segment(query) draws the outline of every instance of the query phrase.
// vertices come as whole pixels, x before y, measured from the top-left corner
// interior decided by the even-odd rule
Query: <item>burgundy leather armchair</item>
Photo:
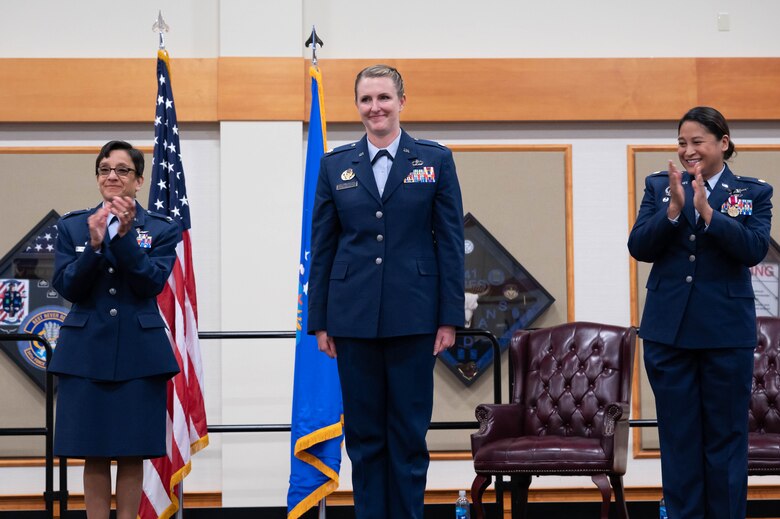
[[[475,411],[481,428],[471,436],[475,473],[471,494],[477,519],[484,519],[482,497],[493,476],[511,475],[513,517],[526,517],[528,490],[532,475],[590,475],[602,494],[601,518],[607,519],[611,500],[610,482],[614,490],[620,518],[628,518],[623,492],[622,477],[626,472],[632,364],[637,329],[582,322],[574,322],[545,329],[515,332],[510,345],[510,380],[511,404],[480,404]]]
[[[780,366],[780,318],[770,317],[758,317],[757,322],[757,330],[758,340],[754,355],[753,383],[749,413],[748,438],[748,475],[780,475]]]

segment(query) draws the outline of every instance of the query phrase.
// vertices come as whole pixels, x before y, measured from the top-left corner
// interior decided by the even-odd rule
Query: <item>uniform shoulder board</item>
[[[330,155],[353,149],[356,147],[357,142],[354,142],[354,143],[343,145],[333,149],[329,150],[326,154],[326,155]]]
[[[149,210],[147,210],[147,214],[150,216],[170,222],[174,221],[171,217]]]
[[[416,143],[422,145],[436,147],[442,149],[447,149],[446,146],[445,146],[438,142],[429,140],[421,139],[415,139]]]
[[[746,182],[755,184],[760,185],[769,185],[766,180],[752,177],[748,177],[739,175],[735,175],[736,179],[742,182]]]
[[[61,218],[63,219],[68,218],[72,216],[86,213],[90,211],[90,209],[84,209],[80,210],[76,210],[65,213]]]

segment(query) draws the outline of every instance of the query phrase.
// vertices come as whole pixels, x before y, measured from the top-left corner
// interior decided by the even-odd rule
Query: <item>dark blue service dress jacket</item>
[[[693,201],[692,175],[683,172],[682,181],[685,194],[685,206],[676,224],[669,221],[666,214],[670,199],[668,172],[664,171],[646,177],[644,195],[636,222],[630,234],[628,245],[631,255],[639,261],[652,262],[653,266],[646,285],[647,293],[640,331],[643,339],[684,348],[755,347],[756,340],[754,295],[749,268],[763,260],[768,252],[773,188],[762,180],[734,175],[727,166],[707,200],[714,211],[709,227],[705,230],[703,222],[696,222]]]
[[[308,333],[325,329],[332,337],[374,338],[433,333],[442,325],[464,326],[464,246],[462,201],[452,154],[449,149],[435,142],[415,139],[402,130],[402,136],[381,198],[374,177],[365,136],[360,141],[334,149],[322,158],[316,192],[312,228],[312,260],[309,282]]]
[[[59,220],[53,287],[73,305],[61,327],[57,347],[52,356],[48,371],[104,381],[120,381],[156,375],[173,375],[179,371],[166,330],[166,326],[158,310],[156,297],[163,289],[171,272],[176,256],[175,247],[181,239],[180,225],[169,218],[143,209],[136,201],[136,215],[133,227],[124,237],[106,238],[99,254],[91,248],[87,218],[101,207],[68,213]]]

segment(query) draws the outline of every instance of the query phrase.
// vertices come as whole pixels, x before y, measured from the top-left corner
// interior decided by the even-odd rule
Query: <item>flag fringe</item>
[[[334,492],[338,487],[338,477],[335,481],[331,480],[327,481],[298,503],[288,514],[288,519],[297,519],[303,516],[303,514],[313,507],[322,499]]]
[[[294,454],[297,458],[315,467],[322,473],[333,480],[338,481],[338,473],[334,471],[318,458],[305,450],[316,444],[340,437],[343,433],[343,416],[342,414],[339,422],[316,430],[298,439],[295,445]]]
[[[202,437],[195,442],[191,444],[190,449],[192,456],[204,448],[209,445],[209,437],[207,433],[206,435]]]
[[[169,496],[171,503],[166,509],[162,511],[158,517],[158,519],[168,519],[174,515],[178,511],[180,504],[175,489],[176,485],[182,482],[186,476],[191,472],[191,461],[189,461],[183,467],[173,474],[170,481]],[[141,519],[140,514],[137,519]]]

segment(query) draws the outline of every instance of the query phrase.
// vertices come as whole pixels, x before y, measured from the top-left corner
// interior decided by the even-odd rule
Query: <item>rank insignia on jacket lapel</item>
[[[149,235],[149,231],[137,230],[137,241],[140,248],[144,248],[148,249],[151,248],[152,242],[152,236]]]
[[[355,175],[352,169],[348,169],[343,172],[342,173],[340,177],[342,181],[348,181],[354,178]]]

